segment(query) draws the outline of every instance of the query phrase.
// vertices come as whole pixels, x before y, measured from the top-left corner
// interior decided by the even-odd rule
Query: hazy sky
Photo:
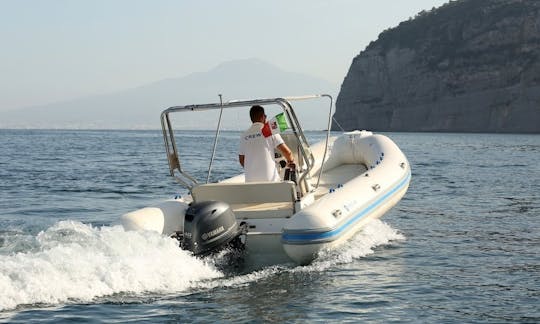
[[[171,77],[180,77],[193,72],[206,71],[223,62],[236,59],[259,58],[288,71],[309,74],[340,84],[346,73],[353,58],[385,29],[393,27],[422,10],[442,5],[448,0],[279,0],[267,1],[245,0],[239,1],[127,0],[0,0],[0,109],[8,109],[60,101],[87,95],[100,94],[133,87]]]

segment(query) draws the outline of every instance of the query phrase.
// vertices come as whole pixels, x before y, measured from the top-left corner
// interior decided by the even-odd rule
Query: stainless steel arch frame
[[[331,117],[333,101],[332,96],[325,94],[296,97],[290,97],[266,99],[240,100],[235,100],[222,103],[216,103],[192,105],[180,106],[173,106],[166,109],[161,113],[161,122],[164,140],[168,161],[170,173],[178,182],[190,190],[198,183],[196,179],[184,171],[180,162],[179,153],[175,140],[173,129],[169,115],[173,113],[182,112],[189,112],[246,107],[250,107],[254,105],[267,105],[272,104],[280,106],[287,117],[293,133],[298,140],[301,155],[306,164],[306,169],[300,176],[298,180],[300,184],[313,167],[315,162],[303,130],[298,120],[295,112],[291,104],[292,101],[306,100],[320,98],[326,98],[330,100],[329,113]],[[330,120],[326,131],[330,132]],[[217,137],[220,132],[216,132]],[[328,144],[328,134],[327,136],[327,146]]]

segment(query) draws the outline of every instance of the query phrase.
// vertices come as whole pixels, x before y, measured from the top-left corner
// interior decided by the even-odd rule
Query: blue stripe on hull
[[[311,233],[282,233],[282,244],[305,244],[326,242],[335,240],[341,233],[348,230],[357,222],[378,207],[384,202],[389,199],[398,191],[407,185],[411,177],[411,173],[408,172],[407,176],[395,187],[366,208],[361,211],[339,227],[330,231]]]

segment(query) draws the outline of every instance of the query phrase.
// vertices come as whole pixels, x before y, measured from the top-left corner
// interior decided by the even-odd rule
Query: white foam
[[[338,249],[324,253],[309,266],[291,268],[279,265],[246,274],[227,277],[216,268],[216,258],[199,259],[179,248],[176,241],[152,232],[125,232],[120,226],[96,228],[74,221],[62,221],[34,237],[34,247],[28,252],[2,256],[0,270],[0,310],[12,309],[20,305],[31,304],[47,304],[51,305],[69,302],[89,302],[94,299],[119,293],[138,294],[146,293],[166,295],[183,293],[193,289],[211,289],[219,287],[238,287],[270,277],[281,272],[319,272],[340,264],[345,264],[374,253],[374,247],[387,244],[395,240],[403,240],[404,236],[380,220],[374,220],[352,239]]]
[[[176,241],[154,233],[125,232],[120,226],[96,228],[75,221],[63,221],[37,235],[38,250],[1,257],[0,270],[0,310],[12,309],[22,304],[56,304],[69,301],[88,302],[95,298],[120,293],[141,293],[146,292],[167,293],[184,291],[205,280],[224,276],[212,264],[194,257],[187,252],[179,249]]]
[[[201,282],[197,284],[197,288],[210,289],[218,287],[237,287],[247,285],[283,272],[297,273],[298,272],[322,272],[332,267],[342,264],[348,264],[354,261],[375,253],[374,249],[379,246],[390,244],[394,241],[400,241],[405,240],[405,236],[400,233],[387,224],[378,219],[373,220],[349,241],[335,250],[324,251],[320,256],[309,265],[291,268],[283,265],[277,265],[242,275],[210,281]]]
[[[344,264],[352,262],[357,259],[373,254],[376,247],[387,244],[397,240],[404,240],[405,237],[383,221],[377,219],[370,222],[357,234],[350,240],[342,246],[337,249],[328,251],[323,251],[315,261],[306,267],[300,267],[295,271],[323,271],[329,268],[340,264]]]

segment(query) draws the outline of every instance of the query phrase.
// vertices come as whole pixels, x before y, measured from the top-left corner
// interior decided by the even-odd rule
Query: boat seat
[[[294,212],[294,203],[297,198],[296,190],[294,182],[290,181],[282,182],[261,182],[239,183],[218,183],[202,184],[193,188],[191,192],[192,197],[195,202],[212,200],[225,202],[229,204],[237,217],[241,219],[250,218],[277,218],[290,217]]]

